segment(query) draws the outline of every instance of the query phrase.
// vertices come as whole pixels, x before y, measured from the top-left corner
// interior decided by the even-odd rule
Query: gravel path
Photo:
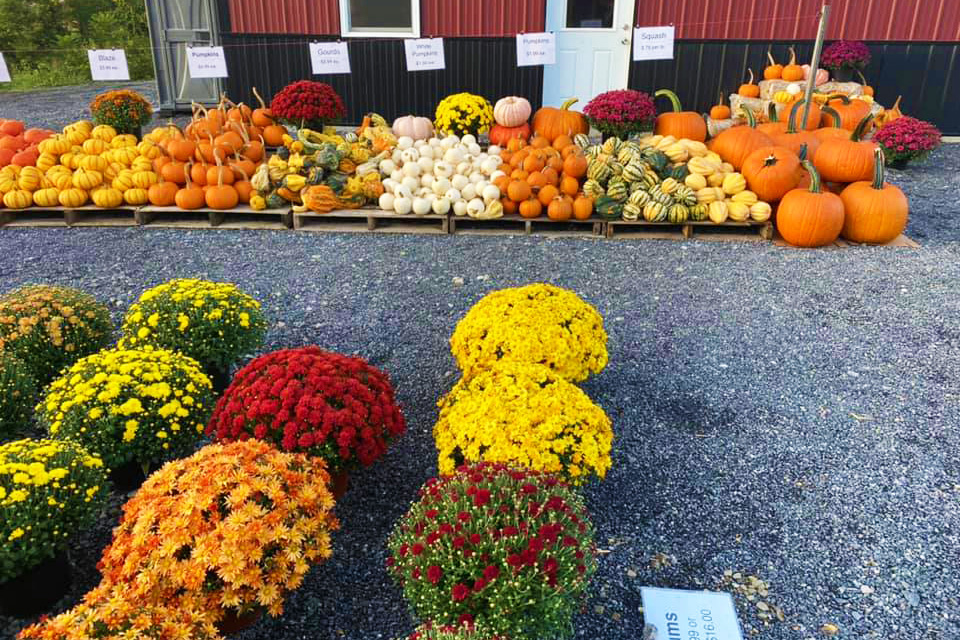
[[[266,348],[313,344],[365,357],[391,374],[407,411],[409,432],[379,466],[359,474],[337,512],[343,521],[332,560],[314,570],[278,620],[266,620],[241,637],[254,638],[392,638],[412,628],[400,595],[384,573],[384,540],[418,488],[436,469],[430,430],[436,415],[435,402],[457,379],[446,340],[467,308],[489,290],[541,280],[575,289],[600,309],[610,334],[611,364],[585,388],[615,420],[614,468],[606,480],[587,489],[604,556],[585,612],[576,619],[577,637],[634,640],[641,637],[640,585],[721,589],[725,570],[767,581],[769,595],[760,599],[783,610],[785,620],[763,627],[757,607],[739,595],[744,626],[762,628],[761,638],[792,640],[819,637],[821,624],[836,623],[843,638],[944,639],[960,637],[960,465],[957,461],[960,385],[960,302],[954,291],[960,274],[958,244],[947,242],[917,250],[797,251],[757,245],[685,242],[599,242],[570,239],[323,235],[270,232],[123,230],[9,230],[0,231],[0,271],[4,289],[35,280],[82,286],[121,312],[144,288],[178,275],[232,280],[260,298],[274,323]],[[83,578],[64,608],[96,581],[95,563],[116,516],[116,509],[77,544],[74,556]]]

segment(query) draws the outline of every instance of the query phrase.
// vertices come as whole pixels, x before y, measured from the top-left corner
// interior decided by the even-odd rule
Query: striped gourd
[[[661,204],[657,202],[649,202],[644,207],[642,213],[644,219],[649,222],[661,222],[665,220],[667,215],[667,209]]]
[[[633,161],[635,158],[639,159],[639,151],[634,143],[630,142],[631,143],[625,143],[619,150],[617,154],[617,160],[622,164],[626,165]]]
[[[659,184],[660,180],[659,176],[651,169],[646,171],[642,180],[648,189],[656,188]]]
[[[697,203],[697,197],[695,192],[689,187],[685,185],[680,185],[672,195],[677,203],[682,204],[687,206],[691,206]]]
[[[605,195],[605,190],[601,184],[595,179],[588,179],[584,182],[582,190],[583,190],[584,194],[592,198],[596,198]]]
[[[656,149],[648,148],[642,154],[644,159],[649,163],[653,170],[659,173],[668,167],[669,163],[668,157],[662,152]]]
[[[577,133],[573,138],[573,143],[580,147],[583,149],[587,149],[590,145],[589,139],[587,135],[582,133]]]
[[[707,220],[709,205],[704,203],[698,203],[689,208],[690,213],[689,216],[690,220],[695,221],[702,221]]]
[[[624,220],[634,221],[639,219],[642,214],[643,207],[639,205],[629,202],[623,205],[623,211],[622,216]]]
[[[651,191],[651,200],[659,203],[666,207],[671,206],[674,202],[672,194],[668,194],[658,190]]]
[[[624,179],[630,182],[636,182],[642,180],[646,164],[641,161],[631,161],[623,167],[622,175]]]
[[[685,206],[681,204],[674,204],[669,207],[667,217],[668,221],[675,224],[679,224],[687,221],[689,214],[689,209]]]
[[[619,177],[611,177],[608,183],[606,191],[608,196],[619,202],[623,202],[627,199],[628,193],[626,181]]]
[[[628,202],[632,204],[642,208],[646,203],[650,201],[650,196],[648,192],[642,190],[638,190],[631,193],[628,198]]]
[[[597,144],[584,148],[584,155],[588,160],[597,158],[601,154],[600,148]]]
[[[727,204],[729,218],[734,221],[741,222],[748,220],[750,217],[750,207],[746,204],[739,202],[729,201]]]
[[[663,193],[672,194],[682,185],[672,178],[668,178],[662,181],[659,188]]]
[[[602,144],[602,149],[604,153],[611,155],[615,155],[619,150],[621,146],[623,141],[619,138],[615,136],[606,139]]]
[[[608,180],[612,174],[611,167],[599,157],[588,161],[587,177],[590,179],[596,180],[602,184]]]
[[[637,181],[629,183],[628,188],[629,193],[631,194],[637,191],[647,191],[647,186],[641,181]]]
[[[729,199],[733,201],[745,204],[749,207],[756,203],[758,200],[757,194],[755,192],[748,190],[744,190],[734,195]]]
[[[618,176],[622,174],[624,167],[623,165],[615,160],[608,161],[608,166],[609,166],[613,175]]]
[[[595,211],[602,217],[606,219],[613,220],[619,219],[622,215],[622,205],[608,196],[601,196],[595,200],[594,205]]]

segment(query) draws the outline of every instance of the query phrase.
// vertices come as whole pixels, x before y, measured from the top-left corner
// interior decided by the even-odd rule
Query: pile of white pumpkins
[[[492,182],[505,173],[501,168],[500,148],[494,144],[484,151],[474,135],[466,134],[462,138],[455,135],[414,140],[411,136],[399,136],[391,157],[381,160],[379,165],[384,191],[378,202],[380,209],[401,214],[427,215],[431,213],[443,215],[451,211],[456,215],[484,219],[503,217],[500,189]]]

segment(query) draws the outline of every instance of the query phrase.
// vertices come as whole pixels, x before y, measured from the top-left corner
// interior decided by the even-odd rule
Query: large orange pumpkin
[[[577,102],[577,98],[571,98],[562,104],[561,108],[549,107],[541,107],[534,115],[532,120],[534,133],[545,138],[550,143],[561,134],[571,137],[579,133],[588,134],[589,126],[584,115],[580,112],[570,110],[570,106]]]
[[[757,125],[757,130],[762,132],[770,136],[785,132],[787,128],[787,122],[786,118],[781,119],[778,115],[776,104],[772,101],[768,105],[768,121]]]
[[[805,98],[801,96],[796,99],[784,105],[782,114],[789,114],[793,111],[793,107],[798,104],[801,105],[801,110],[796,116],[797,126],[803,129],[812,131],[820,127],[822,118],[821,109],[815,100],[811,100],[810,107],[808,112],[805,126],[800,127],[802,116],[802,107],[805,103]],[[788,120],[788,117],[782,117],[783,120]]]
[[[873,182],[861,181],[848,185],[840,195],[845,207],[845,219],[841,234],[845,238],[854,242],[877,244],[885,244],[897,238],[906,228],[909,210],[908,200],[899,188],[884,181],[885,176],[883,150],[878,147],[874,152],[875,167]]]
[[[803,146],[806,145],[807,149],[807,157],[813,159],[820,144],[820,139],[816,136],[814,132],[804,130],[798,131],[796,126],[799,113],[803,107],[804,101],[794,102],[787,119],[788,123],[786,132],[774,134],[771,137],[776,145],[785,147],[791,150],[799,156]],[[819,118],[819,109],[817,117]]]
[[[857,128],[862,119],[871,112],[871,106],[865,101],[856,99],[852,100],[844,94],[833,94],[828,96],[827,105],[836,111],[840,118],[840,127],[851,131]],[[821,122],[822,125],[829,126],[830,122],[825,123]]]
[[[683,138],[703,142],[705,141],[707,133],[706,123],[700,114],[690,111],[683,111],[678,97],[674,92],[666,89],[662,89],[655,92],[655,97],[665,96],[671,101],[672,111],[663,113],[656,118],[654,134],[659,135],[671,135],[678,139]]]
[[[723,131],[711,141],[711,149],[717,153],[723,160],[730,163],[737,171],[741,168],[746,157],[756,149],[767,146],[772,146],[773,142],[770,137],[755,128],[756,123],[752,113],[749,109],[741,109],[749,122],[745,125],[739,125]]]
[[[808,161],[804,161],[804,166],[810,175],[811,182],[808,190],[794,189],[785,194],[777,209],[776,224],[778,232],[789,244],[800,247],[816,247],[828,245],[836,241],[844,224],[844,204],[840,197],[832,193],[822,192],[820,178],[815,168]]]
[[[781,199],[787,192],[796,187],[800,179],[800,160],[794,152],[784,147],[772,146],[757,149],[746,158],[742,167],[741,172],[745,178],[749,187],[757,196],[761,200],[772,203]]]
[[[875,168],[874,155],[875,144],[871,141],[862,141],[861,137],[872,119],[872,115],[867,115],[850,135],[848,139],[832,138],[823,141],[817,151],[816,155],[813,159],[816,167],[824,180],[832,182],[849,183],[858,181],[869,180],[873,177]]]
[[[504,146],[512,139],[517,138],[523,140],[529,139],[530,133],[530,124],[525,122],[523,124],[512,127],[496,124],[490,129],[489,136],[490,143],[495,145]]]

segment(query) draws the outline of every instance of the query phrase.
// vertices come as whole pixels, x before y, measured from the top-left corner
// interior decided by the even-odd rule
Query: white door
[[[579,110],[596,95],[609,90],[627,88],[630,60],[635,0],[546,0],[546,29],[556,34],[556,64],[544,66],[543,101],[544,106],[559,106],[569,98],[577,97]]]

